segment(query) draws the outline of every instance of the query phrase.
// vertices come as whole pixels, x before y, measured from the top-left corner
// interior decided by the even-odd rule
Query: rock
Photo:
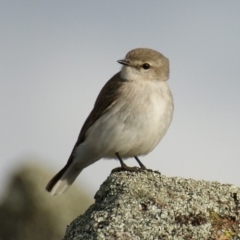
[[[221,240],[240,239],[239,225],[240,199],[240,188],[229,184],[221,184],[217,182],[198,181],[190,179],[185,179],[177,177],[170,178],[151,171],[143,171],[141,172],[120,172],[112,173],[102,185],[100,189],[95,196],[95,203],[82,215],[72,222],[66,231],[64,240],[98,240],[102,239],[113,240],[142,240],[159,239],[163,240],[167,239],[186,240],[205,240],[215,239]]]

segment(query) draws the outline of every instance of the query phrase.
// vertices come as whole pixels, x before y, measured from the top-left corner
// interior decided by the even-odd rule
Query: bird
[[[134,157],[142,170],[147,169],[141,162],[138,157],[146,155],[156,147],[167,131],[170,125],[173,116],[174,106],[172,94],[167,83],[169,76],[169,61],[164,55],[157,51],[149,48],[137,48],[128,52],[124,59],[116,61],[123,66],[120,71],[115,74],[102,88],[96,100],[93,108],[83,125],[77,140],[66,164],[49,182],[46,187],[47,191],[54,195],[65,193],[69,188],[83,169],[103,158],[108,159],[118,159],[121,165],[120,169],[130,171],[135,168],[127,166],[123,160]]]

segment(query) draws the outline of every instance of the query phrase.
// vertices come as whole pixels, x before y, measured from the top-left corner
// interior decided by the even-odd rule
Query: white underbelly
[[[156,146],[165,134],[172,120],[173,107],[172,98],[168,99],[163,94],[152,94],[152,91],[147,95],[145,90],[143,95],[139,94],[140,99],[135,98],[132,102],[130,101],[126,102],[120,101],[110,110],[99,118],[88,131],[86,140],[92,147],[96,153],[99,153],[99,157],[112,158],[116,158],[115,153],[118,152],[122,158],[144,155],[152,151]],[[156,93],[156,89],[154,89],[155,93]]]

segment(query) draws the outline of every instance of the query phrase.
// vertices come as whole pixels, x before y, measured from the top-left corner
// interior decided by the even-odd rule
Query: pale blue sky
[[[167,134],[157,148],[149,155],[140,159],[149,168],[160,170],[165,175],[219,181],[223,183],[232,183],[240,186],[240,66],[240,0],[184,1],[128,1],[86,1],[41,1],[35,0],[16,1],[8,0],[0,2],[0,102],[1,106],[0,143],[0,181],[5,184],[10,173],[24,162],[20,160],[29,157],[56,172],[65,165],[83,123],[90,111],[98,93],[106,81],[121,68],[116,61],[124,57],[129,50],[138,47],[146,47],[155,49],[163,53],[170,61],[171,76],[169,82],[175,100],[175,112],[172,124]],[[75,184],[81,184],[90,189],[92,196],[109,174],[112,168],[119,166],[117,161],[101,160],[83,171]],[[126,163],[132,165],[137,163],[131,160]]]

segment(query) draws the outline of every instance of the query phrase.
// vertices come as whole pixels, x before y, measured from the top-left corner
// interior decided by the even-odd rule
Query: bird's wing
[[[66,164],[63,169],[60,170],[49,182],[46,187],[47,191],[51,192],[56,184],[60,183],[59,187],[65,187],[60,191],[66,191],[67,187],[73,182],[70,181],[67,185],[65,179],[63,179],[64,174],[68,172],[71,167],[74,157],[74,152],[76,148],[77,147],[85,140],[85,136],[87,131],[95,122],[99,118],[110,109],[111,109],[116,102],[119,94],[121,90],[121,88],[126,80],[123,80],[120,76],[120,72],[119,72],[110,79],[105,85],[100,92],[97,98],[93,109],[86,120],[80,132],[79,136],[77,140]],[[52,194],[57,194],[57,191],[59,191],[59,189],[55,189],[55,192]],[[74,172],[76,175],[76,170],[75,168]],[[75,178],[74,176],[73,180],[74,182]]]
[[[99,118],[110,109],[114,106],[116,102],[119,94],[121,90],[121,88],[126,80],[122,79],[120,75],[120,72],[119,72],[113,76],[104,86],[100,92],[97,98],[93,109],[87,118],[81,130],[76,143],[75,144],[71,154],[69,158],[70,161],[71,159],[74,151],[77,146],[83,142],[84,142],[86,133],[87,131],[95,122]]]

